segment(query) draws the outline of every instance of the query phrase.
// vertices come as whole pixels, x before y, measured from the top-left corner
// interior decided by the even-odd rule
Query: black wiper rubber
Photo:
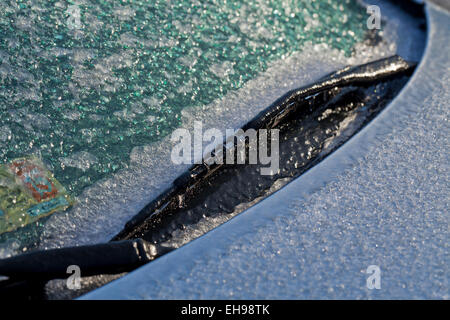
[[[404,74],[411,74],[418,63],[406,61],[398,55],[353,67],[347,67],[323,77],[316,83],[296,89],[290,91],[277,100],[241,128],[245,131],[249,129],[272,129],[276,127],[292,114],[299,111],[298,108],[306,108],[305,113],[312,112],[311,107],[316,96],[338,87],[370,85],[375,82],[387,80],[392,77]],[[225,164],[216,164],[208,165],[204,160],[203,163],[194,165],[186,172],[177,178],[169,188],[145,207],[125,225],[124,229],[111,240],[114,241],[141,237],[136,235],[136,230],[150,217],[158,214],[170,206],[176,206],[187,190],[193,188],[197,183],[211,174]],[[227,145],[224,140],[223,146]],[[224,146],[224,155],[226,150]]]

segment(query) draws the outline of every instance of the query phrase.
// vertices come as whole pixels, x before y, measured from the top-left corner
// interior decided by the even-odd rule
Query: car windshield
[[[396,52],[394,35],[399,26],[387,34],[366,28],[368,15],[365,8],[356,0],[305,0],[213,1],[77,0],[71,1],[3,0],[0,4],[0,234],[0,258],[38,246],[42,248],[106,241],[120,230],[124,223],[173,181],[188,166],[174,166],[170,161],[170,135],[175,129],[200,119],[209,125],[238,127],[288,90],[311,81],[347,64],[357,64]],[[376,50],[364,51],[366,46],[376,46]]]

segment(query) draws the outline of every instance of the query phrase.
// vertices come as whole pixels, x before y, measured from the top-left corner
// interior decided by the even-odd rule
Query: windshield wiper
[[[42,287],[48,280],[68,278],[67,266],[75,265],[79,267],[83,277],[105,274],[117,274],[133,270],[174,249],[154,244],[140,239],[140,229],[149,219],[165,212],[166,208],[179,207],[179,200],[186,192],[223,165],[217,164],[209,165],[205,162],[191,168],[184,174],[174,181],[173,186],[164,192],[128,222],[123,230],[108,243],[93,245],[46,250],[28,253],[5,259],[0,260],[0,275],[7,278],[0,282],[0,296],[7,296],[9,291],[31,287],[30,283]],[[397,55],[354,67],[345,68],[322,78],[314,84],[290,91],[271,105],[242,127],[244,131],[251,128],[256,130],[262,128],[271,129],[278,126],[294,114],[314,112],[314,107],[322,104],[332,97],[327,94],[331,89],[352,86],[369,86],[374,83],[398,76],[412,73],[417,63],[408,62]]]
[[[397,55],[354,67],[347,67],[322,78],[314,84],[291,90],[277,100],[242,127],[243,132],[249,129],[273,129],[286,120],[293,114],[305,114],[312,113],[317,105],[323,105],[333,97],[328,93],[334,88],[340,88],[350,86],[368,86],[376,82],[388,80],[389,78],[412,73],[417,63],[405,61],[401,56]],[[187,190],[193,189],[196,185],[224,165],[215,163],[211,165],[204,163],[195,165],[175,180],[173,185],[145,207],[125,225],[124,229],[111,240],[121,240],[141,237],[139,230],[141,225],[152,216],[158,215],[170,208],[178,208]],[[227,153],[225,140],[223,154]],[[235,140],[233,148],[236,152],[237,144]]]

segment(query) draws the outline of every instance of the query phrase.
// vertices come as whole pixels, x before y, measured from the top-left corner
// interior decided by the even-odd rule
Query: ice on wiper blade
[[[242,127],[244,131],[250,129],[271,129],[277,127],[293,114],[307,114],[322,106],[333,97],[332,89],[348,86],[365,86],[397,76],[411,74],[416,66],[416,62],[408,62],[398,55],[357,66],[344,68],[329,75],[310,85],[295,89],[290,91],[277,100]],[[151,202],[125,225],[125,227],[113,240],[129,239],[142,236],[141,228],[145,221],[153,215],[163,215],[165,211],[175,210],[180,207],[180,199],[184,199],[184,194],[200,181],[225,165],[215,163],[210,166],[205,159],[202,164],[195,165],[175,180],[172,186]],[[223,153],[227,153],[227,141],[223,141]],[[235,140],[233,148],[237,147]]]

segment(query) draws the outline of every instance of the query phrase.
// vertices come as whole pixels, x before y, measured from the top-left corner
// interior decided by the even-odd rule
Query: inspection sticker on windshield
[[[73,200],[68,194],[64,188],[45,167],[43,163],[35,157],[24,158],[16,159],[7,164],[0,165],[0,234],[17,229],[55,212],[65,210],[73,204]]]

